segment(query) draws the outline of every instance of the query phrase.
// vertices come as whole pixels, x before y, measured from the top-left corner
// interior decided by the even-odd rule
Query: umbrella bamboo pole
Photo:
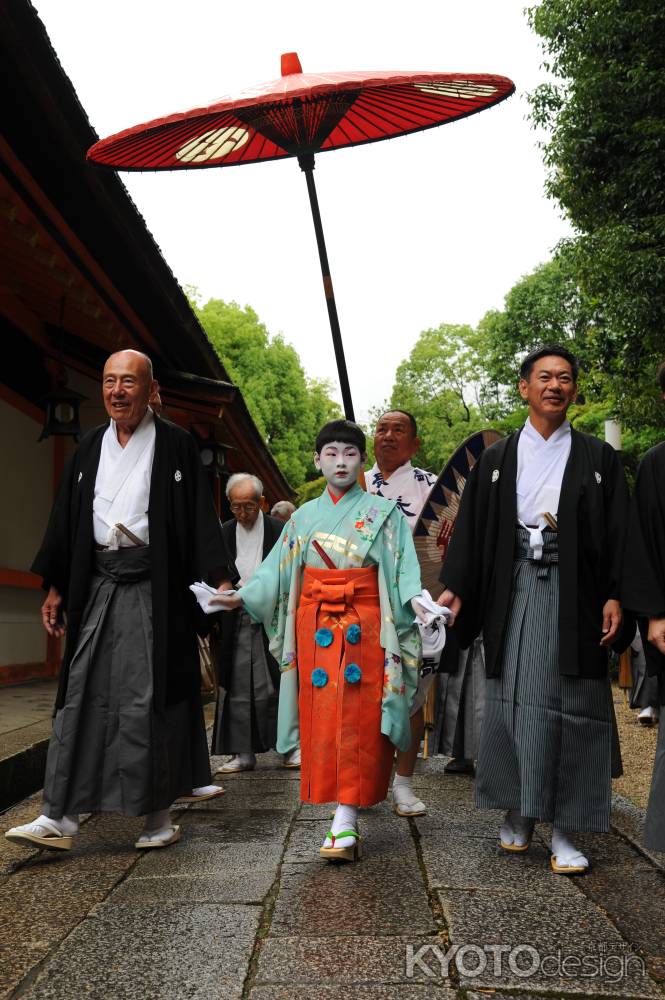
[[[326,300],[345,415],[348,420],[355,421],[353,406],[333,288],[313,173],[315,162],[313,154],[302,154],[298,156],[299,164],[305,175],[314,225]]]

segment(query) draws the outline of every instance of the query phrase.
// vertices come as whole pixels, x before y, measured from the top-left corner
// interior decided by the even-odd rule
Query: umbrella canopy
[[[282,56],[282,78],[188,111],[175,113],[122,131],[98,142],[88,151],[88,158],[101,165],[126,170],[168,170],[233,165],[316,153],[403,135],[464,118],[498,103],[514,93],[514,83],[505,77],[483,74],[382,72],[362,72],[303,74],[296,54]]]
[[[168,170],[229,166],[297,156],[307,184],[345,413],[350,421],[355,418],[313,174],[315,153],[391,138],[458,120],[497,104],[515,92],[513,82],[505,77],[483,74],[379,72],[304,74],[296,52],[281,57],[282,78],[198,108],[172,114],[128,129],[99,141],[87,152],[88,159],[106,167],[131,171]]]

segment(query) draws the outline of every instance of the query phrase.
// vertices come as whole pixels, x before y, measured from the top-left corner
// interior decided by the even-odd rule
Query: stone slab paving
[[[583,844],[595,863],[591,875],[576,881],[551,874],[546,827],[539,827],[530,852],[521,856],[507,855],[496,846],[497,814],[475,810],[470,778],[441,775],[442,761],[432,760],[416,779],[418,791],[430,807],[428,816],[409,821],[395,816],[388,803],[360,813],[360,827],[367,851],[358,865],[326,863],[317,852],[330,823],[331,806],[300,806],[298,772],[283,769],[279,754],[261,756],[257,770],[223,777],[225,796],[178,811],[183,839],[170,849],[140,855],[131,847],[141,821],[112,816],[89,816],[72,853],[53,856],[0,843],[0,998],[139,1000],[234,1000],[394,1000],[485,1000],[490,995],[521,1000],[665,997],[661,982],[665,966],[665,877],[661,864],[641,849],[640,815],[618,805],[618,832],[608,837],[588,836]],[[3,815],[2,829],[34,817],[40,810],[36,796]]]
[[[209,904],[156,905],[110,902],[88,916],[69,936],[32,987],[21,995],[30,1000],[57,1000],[87,997],[133,1000],[217,1000],[221,997],[240,1000],[247,969],[260,919],[260,910],[255,907],[213,905]]]

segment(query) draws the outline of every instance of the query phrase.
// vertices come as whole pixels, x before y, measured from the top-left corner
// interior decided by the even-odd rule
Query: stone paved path
[[[329,821],[328,807],[300,806],[297,774],[280,768],[276,755],[265,755],[258,771],[226,778],[223,798],[181,810],[182,841],[171,849],[140,856],[131,846],[141,822],[97,814],[86,821],[74,851],[64,855],[39,854],[0,841],[0,998],[131,1000],[246,998],[250,1000],[393,1000],[564,997],[644,998],[665,996],[665,858],[641,850],[640,810],[617,798],[614,833],[608,837],[587,836],[584,842],[595,864],[592,874],[576,881],[551,875],[543,827],[527,856],[507,856],[496,847],[497,815],[474,810],[470,778],[442,775],[442,760],[428,761],[416,781],[430,808],[428,817],[409,822],[394,815],[386,804],[361,814],[361,831],[366,839],[367,855],[358,865],[330,865],[316,855]],[[1,830],[35,816],[40,803],[36,795],[2,817]]]

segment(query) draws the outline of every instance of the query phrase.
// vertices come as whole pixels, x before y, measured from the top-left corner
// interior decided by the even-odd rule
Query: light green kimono
[[[245,608],[254,620],[263,624],[270,641],[270,649],[282,671],[279,700],[277,750],[285,754],[299,744],[296,614],[300,598],[303,568],[307,565],[321,569],[326,565],[311,544],[315,538],[340,570],[377,565],[381,616],[381,641],[385,663],[381,730],[399,750],[407,750],[411,743],[409,712],[418,681],[421,658],[421,642],[410,601],[421,593],[420,569],[409,527],[393,501],[367,493],[355,484],[334,504],[327,487],[318,499],[308,502],[295,512],[278,542],[240,593]]]

